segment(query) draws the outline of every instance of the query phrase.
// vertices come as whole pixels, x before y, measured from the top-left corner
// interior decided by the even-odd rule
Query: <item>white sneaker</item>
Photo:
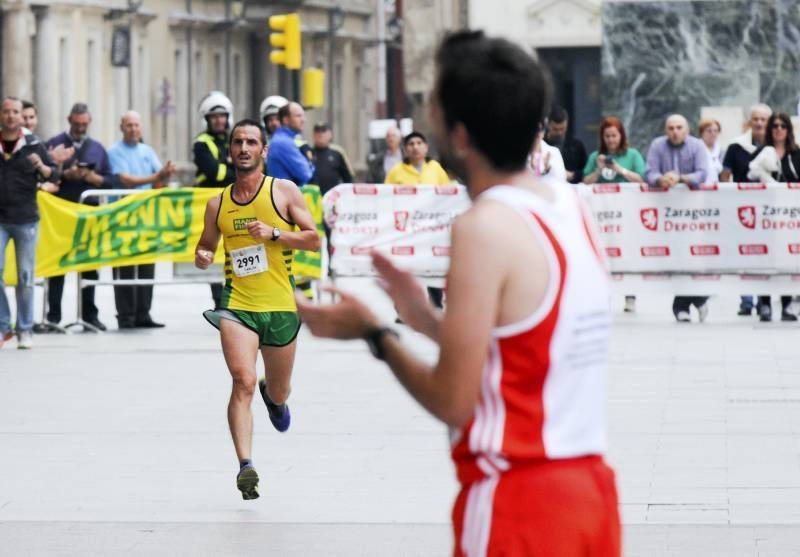
[[[31,349],[33,346],[33,334],[29,331],[23,331],[18,333],[18,338],[17,349]]]
[[[634,313],[636,310],[636,296],[625,296],[624,312],[630,313]]]
[[[690,313],[687,311],[679,311],[675,313],[676,320],[681,323],[686,323],[690,322]]]
[[[709,312],[709,308],[707,303],[703,304],[697,308],[699,316],[699,320],[701,323],[705,321],[707,317]]]

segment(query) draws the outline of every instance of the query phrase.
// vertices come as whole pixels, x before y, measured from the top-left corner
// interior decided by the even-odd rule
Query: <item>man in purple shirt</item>
[[[708,158],[706,149],[702,141],[689,135],[688,121],[682,115],[674,114],[667,118],[665,126],[666,135],[655,139],[651,144],[647,156],[646,179],[650,186],[668,189],[680,183],[686,184],[689,188],[697,188],[707,174]],[[675,296],[673,303],[673,313],[677,321],[682,323],[690,321],[690,308],[693,304],[698,310],[700,322],[704,321],[708,314],[707,297],[693,296]]]
[[[646,180],[652,186],[657,186],[663,188],[669,188],[679,183],[683,183],[691,187],[697,187],[706,176],[708,164],[707,151],[702,141],[689,135],[689,127],[687,119],[678,113],[667,118],[665,127],[666,135],[654,139],[650,146],[647,157]]]
[[[91,122],[91,116],[88,106],[84,103],[75,103],[68,116],[69,130],[55,136],[47,142],[47,147],[51,149],[60,146],[74,149],[74,155],[64,162],[59,191],[56,195],[69,201],[78,202],[82,193],[88,189],[114,188],[115,182],[107,153],[102,144],[88,136],[88,129]],[[61,304],[64,282],[64,275],[48,278],[48,304],[47,321],[52,324],[58,324],[61,319]],[[94,286],[82,289],[82,319],[96,329],[105,331],[106,327],[98,318],[99,311],[94,302]],[[99,277],[96,270],[82,272],[82,277],[95,280]],[[86,204],[97,205],[97,200],[89,199]]]

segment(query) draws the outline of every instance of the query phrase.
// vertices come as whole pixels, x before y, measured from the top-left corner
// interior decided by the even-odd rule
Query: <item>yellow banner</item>
[[[36,254],[36,277],[45,277],[109,266],[117,266],[168,261],[194,261],[194,248],[202,232],[205,207],[208,199],[220,192],[218,188],[169,188],[139,192],[125,197],[113,203],[96,207],[66,201],[44,192],[38,192],[38,203],[41,216]],[[6,284],[13,284],[17,281],[13,248],[7,249],[4,278]],[[304,262],[296,274],[301,276],[318,277],[320,273],[318,261],[315,271],[313,261],[303,260],[303,252],[295,252]],[[221,243],[215,261],[224,262]],[[317,223],[322,223],[321,206],[318,214],[312,213]]]

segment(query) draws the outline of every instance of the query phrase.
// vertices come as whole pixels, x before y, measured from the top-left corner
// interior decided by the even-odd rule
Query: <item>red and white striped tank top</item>
[[[472,417],[462,430],[451,432],[452,455],[460,482],[467,483],[502,472],[514,465],[605,453],[606,416],[605,418],[607,358],[611,319],[609,298],[611,290],[610,277],[595,235],[590,214],[585,204],[571,188],[553,184],[555,199],[551,202],[524,190],[509,186],[494,186],[479,197],[497,201],[517,211],[530,226],[531,240],[543,247],[548,261],[549,281],[543,303],[534,313],[520,322],[499,327],[494,330],[482,379],[480,399]],[[526,250],[524,241],[516,249]]]

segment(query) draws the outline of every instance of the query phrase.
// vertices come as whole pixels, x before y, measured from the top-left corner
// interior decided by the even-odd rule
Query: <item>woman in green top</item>
[[[640,152],[628,146],[625,130],[621,121],[613,116],[604,118],[599,128],[600,150],[592,152],[584,169],[584,175],[583,182],[589,184],[595,183],[622,182],[644,182],[645,162]]]

